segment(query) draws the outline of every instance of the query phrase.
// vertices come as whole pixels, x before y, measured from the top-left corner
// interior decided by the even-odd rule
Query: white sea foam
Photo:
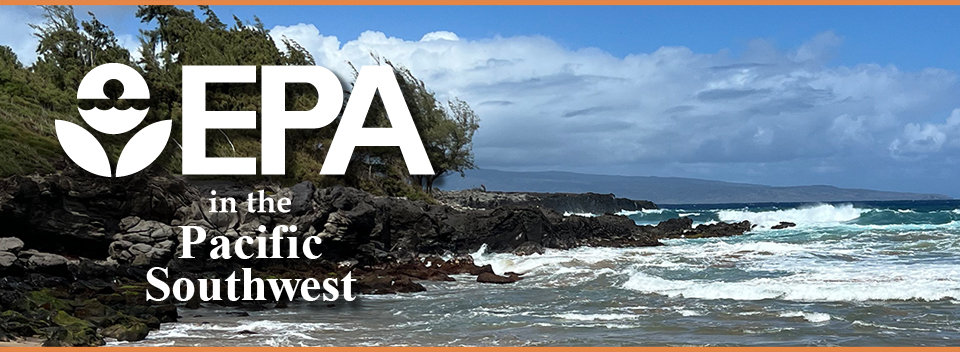
[[[914,252],[946,251],[955,252],[960,246],[960,240],[947,225],[930,225],[930,229],[914,229],[917,225],[858,225],[843,222],[855,219],[866,210],[847,205],[819,205],[808,208],[762,212],[730,211],[723,216],[729,220],[734,217],[770,224],[782,220],[815,221],[822,225],[803,228],[793,232],[761,231],[745,236],[717,239],[685,239],[663,240],[667,246],[635,248],[579,248],[568,250],[547,250],[543,255],[519,256],[511,254],[491,254],[481,250],[473,255],[478,265],[490,264],[498,274],[510,271],[528,274],[522,284],[554,287],[580,285],[597,279],[627,290],[673,297],[708,299],[754,300],[773,299],[808,302],[824,301],[941,300],[960,300],[960,264],[956,261],[911,261]],[[708,278],[697,274],[705,270],[713,272]]]
[[[573,286],[603,277],[610,278],[623,289],[667,296],[716,300],[720,299],[747,300],[779,299],[794,301],[852,301],[960,299],[960,265],[953,263],[903,263],[868,247],[858,238],[837,242],[787,243],[764,240],[756,241],[719,241],[675,240],[666,246],[628,249],[586,247],[569,250],[548,250],[542,255],[520,256],[504,254],[473,253],[477,265],[491,264],[498,274],[509,271],[528,273],[524,284],[555,286]],[[709,269],[722,272],[714,279],[684,279],[660,274],[652,269],[667,269],[668,273]],[[773,273],[777,275],[743,275],[728,277],[721,273],[737,268],[742,272]]]
[[[513,272],[522,273],[531,273],[552,276],[559,276],[575,273],[586,273],[597,274],[610,273],[611,271],[601,267],[592,267],[593,265],[606,261],[611,262],[626,259],[625,255],[638,251],[634,249],[598,248],[584,247],[568,250],[559,250],[547,249],[544,254],[537,254],[526,256],[519,256],[507,253],[500,253],[494,254],[486,253],[486,246],[484,245],[472,255],[476,264],[481,266],[490,264],[497,273]]]
[[[633,211],[627,210],[622,210],[616,213],[616,215],[631,216],[631,215],[644,214],[661,214],[667,209],[643,209],[639,210],[635,210]]]
[[[637,315],[627,314],[591,314],[569,313],[559,314],[554,316],[561,319],[569,320],[584,321],[608,321],[625,320],[636,319],[639,317]]]
[[[803,317],[807,321],[813,323],[819,323],[823,322],[830,321],[832,317],[829,314],[816,312],[789,311],[788,311],[779,313],[779,317]]]
[[[884,225],[868,224],[844,224],[843,226],[853,230],[874,230],[897,231],[905,232],[910,231],[918,231],[944,229],[956,229],[960,228],[960,221],[953,220],[947,223],[939,224],[926,224],[922,223],[918,224],[888,224]]]
[[[746,220],[763,228],[768,228],[783,221],[793,222],[799,225],[804,226],[823,224],[834,224],[846,222],[857,219],[867,210],[853,207],[849,204],[837,205],[822,204],[814,206],[758,212],[746,210],[721,210],[716,213],[721,221],[736,222]]]
[[[695,222],[691,225],[694,227],[696,227],[700,225],[711,225],[719,223],[718,221],[710,220],[712,221],[699,222]]]
[[[589,213],[580,213],[570,212],[566,212],[562,215],[566,217],[572,216],[589,217],[594,217],[598,216],[597,214]]]
[[[869,273],[861,273],[846,279],[842,278],[807,274],[801,274],[780,278],[758,278],[737,282],[698,280],[670,280],[637,271],[621,286],[625,289],[674,297],[694,298],[715,300],[720,299],[747,300],[778,299],[797,301],[855,301],[910,300],[917,299],[930,301],[960,297],[960,282],[952,280],[950,276],[931,278],[912,278],[908,275],[897,277],[874,276]]]
[[[680,309],[676,311],[683,316],[686,317],[696,316],[700,316],[705,315],[702,313],[694,310],[684,309]]]

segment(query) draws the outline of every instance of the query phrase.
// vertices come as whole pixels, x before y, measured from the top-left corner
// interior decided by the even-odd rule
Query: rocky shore
[[[494,273],[490,266],[477,266],[468,254],[485,245],[492,252],[511,252],[521,255],[540,253],[546,248],[566,249],[582,246],[632,247],[661,245],[660,238],[736,236],[750,230],[750,223],[700,225],[694,228],[690,219],[673,219],[656,226],[639,226],[624,216],[606,214],[594,217],[562,216],[562,212],[596,212],[655,208],[653,203],[618,199],[610,195],[528,195],[519,202],[502,200],[515,197],[508,194],[492,202],[467,194],[441,196],[440,201],[459,205],[438,204],[372,195],[356,189],[339,187],[319,189],[307,181],[288,188],[261,186],[273,199],[291,198],[290,213],[247,213],[244,197],[237,197],[238,213],[209,213],[203,205],[211,185],[193,185],[171,175],[137,175],[119,180],[88,177],[71,170],[50,175],[14,176],[0,181],[0,335],[0,342],[32,337],[42,339],[47,346],[102,346],[107,338],[130,341],[143,339],[161,324],[176,321],[184,309],[198,308],[201,302],[146,302],[146,270],[156,266],[168,267],[172,278],[223,278],[243,267],[252,268],[259,277],[318,278],[339,277],[351,271],[360,294],[385,294],[426,290],[418,280],[452,281],[457,274],[475,275],[480,283],[508,284],[522,279],[522,273]],[[287,236],[320,237],[323,242],[314,250],[324,254],[320,260],[288,259],[209,260],[206,249],[196,259],[181,259],[180,225],[201,226],[212,235],[226,236],[233,242],[242,237],[261,237],[258,226],[296,225],[300,230]],[[261,302],[203,302],[226,306],[284,308],[287,302],[273,300]]]
[[[616,213],[624,211],[639,211],[645,209],[657,209],[657,205],[650,201],[619,198],[612,194],[582,193],[547,193],[525,192],[500,192],[471,189],[472,190],[448,191],[440,191],[436,193],[436,198],[440,201],[448,204],[477,209],[491,209],[504,206],[515,206],[538,207],[549,209],[562,213],[588,213],[593,214]]]

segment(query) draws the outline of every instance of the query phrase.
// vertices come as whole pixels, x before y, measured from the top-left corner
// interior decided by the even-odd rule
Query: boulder
[[[184,308],[193,310],[202,308],[201,302],[200,295],[196,294],[189,299],[184,306]]]
[[[43,346],[48,347],[101,346],[105,344],[103,338],[97,333],[95,325],[87,321],[72,316],[63,311],[58,311],[52,318],[52,322],[56,325],[46,340],[44,341]]]
[[[672,218],[661,222],[655,227],[661,234],[662,238],[674,238],[681,237],[688,231],[692,229],[693,220],[687,217],[682,217],[678,218]]]
[[[316,189],[312,182],[301,182],[289,188],[291,202],[290,211],[292,215],[300,215],[305,213],[310,210]]]
[[[116,324],[103,329],[100,333],[105,337],[110,337],[122,341],[139,341],[144,339],[148,336],[150,329],[147,325],[141,322],[135,322],[130,324]]]
[[[13,253],[4,251],[0,251],[0,270],[11,267],[15,264],[17,260],[17,256]]]
[[[108,247],[108,253],[110,258],[122,264],[130,264],[136,266],[163,266],[172,258],[175,244],[177,230],[173,226],[151,220],[144,220],[138,217],[126,217],[119,222],[120,233],[113,236],[114,240]]]
[[[15,253],[19,252],[24,246],[24,242],[18,238],[14,237],[4,237],[0,239],[0,251],[3,251]]]
[[[24,268],[31,271],[53,275],[66,277],[70,277],[70,272],[67,265],[69,261],[63,256],[56,254],[40,252],[35,250],[26,250],[19,253],[19,260],[24,263]]]
[[[164,304],[160,305],[154,306],[154,314],[159,320],[162,323],[176,322],[178,318],[178,311],[176,305],[172,304]]]
[[[518,274],[512,273],[508,276],[504,276],[498,275],[494,273],[489,272],[485,272],[477,276],[477,282],[482,283],[504,284],[513,283],[521,280],[523,278]]]
[[[694,230],[694,234],[686,236],[690,238],[729,237],[742,235],[752,229],[752,224],[747,220],[737,223],[726,223],[702,224],[697,226]]]
[[[460,256],[454,257],[444,262],[439,266],[439,270],[449,275],[465,274],[476,275],[486,272],[492,273],[493,269],[491,265],[477,266],[471,255],[464,255]]]
[[[780,229],[784,229],[797,226],[796,225],[796,224],[792,222],[781,221],[780,223],[771,227],[771,229],[775,229],[776,230]]]
[[[362,294],[390,294],[410,292],[421,292],[426,291],[426,288],[420,284],[413,281],[410,277],[404,276],[396,277],[374,275],[361,276],[357,278],[356,287],[357,291]]]
[[[18,312],[11,310],[0,312],[0,332],[4,332],[8,334],[13,334],[13,336],[30,337],[41,335],[44,327],[42,323],[29,318]]]

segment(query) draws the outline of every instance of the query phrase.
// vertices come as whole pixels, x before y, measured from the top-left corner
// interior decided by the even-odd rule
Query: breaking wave
[[[768,228],[781,222],[786,221],[804,225],[845,223],[858,219],[866,210],[856,208],[849,204],[838,205],[824,204],[790,209],[755,212],[747,210],[721,210],[717,212],[719,220],[729,222],[746,220],[761,227]]]

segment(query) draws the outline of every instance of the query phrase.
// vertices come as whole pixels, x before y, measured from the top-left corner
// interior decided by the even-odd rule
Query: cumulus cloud
[[[773,163],[816,159],[820,170],[827,158],[841,163],[843,155],[881,154],[889,160],[891,151],[938,149],[942,138],[925,127],[910,127],[929,115],[928,106],[947,102],[956,91],[957,74],[935,68],[906,73],[895,67],[867,63],[854,66],[831,67],[827,64],[842,44],[843,38],[829,31],[816,36],[796,49],[781,49],[762,39],[751,42],[743,54],[735,57],[725,53],[697,53],[686,47],[663,47],[651,53],[634,53],[621,58],[595,48],[569,49],[542,35],[464,39],[451,32],[426,33],[420,40],[406,40],[371,30],[343,43],[337,37],[325,36],[311,24],[275,27],[272,33],[296,40],[312,51],[319,64],[344,73],[346,61],[372,65],[371,52],[407,66],[443,98],[456,96],[470,102],[484,120],[474,143],[479,165],[490,168],[561,169],[591,167],[598,172],[630,165],[670,162],[691,165],[706,163]]]
[[[889,149],[892,157],[908,159],[924,158],[929,155],[940,152],[946,148],[955,148],[960,147],[960,109],[954,109],[952,113],[944,122],[939,124],[931,123],[920,124],[916,123],[910,123],[904,126],[903,131],[900,136],[890,143]]]

